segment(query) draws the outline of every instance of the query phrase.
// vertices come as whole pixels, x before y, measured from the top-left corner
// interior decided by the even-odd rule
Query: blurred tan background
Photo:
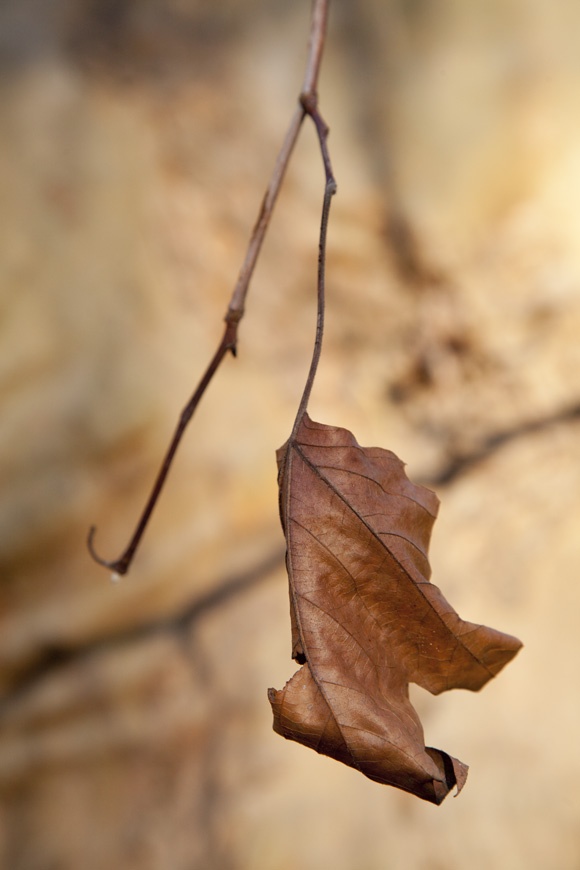
[[[302,81],[310,10],[308,0],[227,0],[215,5],[194,0],[5,0],[0,6],[0,687],[0,866],[6,870],[319,870],[577,869],[580,865],[580,582],[580,119],[580,7],[575,0],[335,0],[320,90],[339,190],[331,214],[326,341],[310,411],[314,419],[352,429],[361,444],[389,447],[406,460],[411,478],[433,485],[443,502],[432,545],[433,578],[462,616],[521,636],[526,649],[481,695],[413,693],[430,744],[446,749],[471,767],[465,792],[435,809],[274,735],[266,692],[292,675],[287,595],[273,453],[289,434],[310,358],[322,172],[312,130],[303,131],[249,297],[236,360],[227,359],[194,419],[132,572],[116,587],[85,553],[86,529],[97,523],[97,548],[110,559],[123,550],[175,421],[222,334],[222,320],[270,171]]]

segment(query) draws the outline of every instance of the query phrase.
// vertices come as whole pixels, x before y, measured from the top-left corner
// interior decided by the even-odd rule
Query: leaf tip
[[[441,774],[441,779],[433,780],[433,797],[432,802],[440,805],[454,787],[455,791],[454,797],[457,797],[465,785],[467,779],[469,766],[441,750],[430,747],[426,747],[425,751],[436,764]]]

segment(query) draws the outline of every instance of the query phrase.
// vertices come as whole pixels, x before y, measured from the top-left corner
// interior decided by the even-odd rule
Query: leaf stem
[[[325,43],[329,0],[313,0],[308,51],[304,80],[299,103],[295,110],[279,153],[252,232],[241,269],[225,317],[225,332],[215,353],[191,398],[181,413],[173,435],[148,499],[131,538],[121,556],[114,560],[105,560],[96,551],[94,545],[96,527],[92,526],[88,533],[87,546],[90,554],[96,562],[108,568],[116,575],[123,575],[127,573],[145,531],[166,479],[182,437],[204,393],[228,351],[236,357],[238,326],[244,314],[246,297],[253,274],[286,171],[305,117],[308,113],[318,125],[322,120],[316,121],[316,89]],[[314,102],[314,113],[307,104],[309,100]],[[322,324],[320,330],[319,345],[322,337]]]
[[[316,93],[304,93],[301,98],[302,104],[314,123],[318,137],[325,173],[325,185],[320,226],[317,283],[317,321],[314,348],[310,368],[293,427],[289,442],[294,440],[309,401],[321,354],[324,328],[325,302],[325,282],[327,235],[328,223],[331,201],[337,189],[337,185],[333,173],[327,145],[327,141],[329,130],[318,110],[318,102]]]

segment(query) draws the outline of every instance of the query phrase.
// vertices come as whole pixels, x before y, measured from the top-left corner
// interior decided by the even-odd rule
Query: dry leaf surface
[[[407,480],[401,460],[389,450],[360,447],[349,431],[312,422],[305,413],[293,438],[278,451],[281,519],[286,538],[292,624],[293,656],[302,666],[281,691],[269,690],[276,732],[354,767],[373,780],[401,788],[438,805],[455,785],[459,791],[465,782],[468,767],[441,750],[425,747],[422,724],[409,700],[408,686],[411,681],[435,694],[451,688],[479,689],[514,656],[522,644],[515,638],[492,629],[461,620],[429,578],[428,546],[439,503],[434,493]]]

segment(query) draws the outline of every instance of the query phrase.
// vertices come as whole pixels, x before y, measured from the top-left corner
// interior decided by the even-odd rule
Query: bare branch
[[[304,81],[298,106],[293,115],[270,180],[252,233],[244,260],[225,316],[226,326],[224,335],[201,381],[180,416],[170,444],[144,509],[129,543],[121,556],[114,560],[106,560],[99,556],[94,548],[95,526],[90,528],[87,543],[90,554],[95,561],[111,570],[114,576],[126,574],[145,531],[166,479],[175,454],[188,424],[209,384],[227,352],[236,355],[238,325],[244,314],[245,300],[253,273],[291,156],[306,114],[310,114],[314,118],[318,77],[324,49],[329,0],[314,0],[311,18],[308,54]]]

